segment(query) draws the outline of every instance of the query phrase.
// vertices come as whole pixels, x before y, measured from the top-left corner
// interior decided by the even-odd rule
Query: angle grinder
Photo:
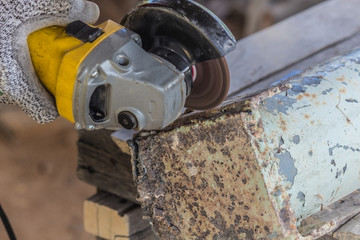
[[[91,26],[77,20],[66,27],[52,26],[37,31],[29,35],[28,43],[33,64],[39,78],[48,91],[54,96],[59,114],[74,123],[77,129],[93,130],[102,128],[115,129],[155,130],[164,128],[178,118],[185,108],[196,110],[205,110],[213,108],[220,104],[227,95],[230,83],[229,71],[224,56],[234,49],[236,45],[234,37],[222,21],[202,5],[190,0],[147,0],[140,3],[118,24],[109,20],[97,26]]]

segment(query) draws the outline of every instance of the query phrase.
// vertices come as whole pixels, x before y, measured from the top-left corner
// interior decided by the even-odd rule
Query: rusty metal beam
[[[297,228],[301,220],[360,188],[360,142],[359,138],[360,116],[360,50],[356,49],[350,53],[321,64],[278,85],[252,96],[233,99],[224,106],[212,111],[191,114],[180,119],[169,128],[158,132],[142,133],[136,136],[133,145],[133,167],[135,179],[145,212],[160,237],[166,239],[173,237],[180,239],[202,238],[223,239],[265,238],[276,239],[312,239],[300,235]],[[325,229],[322,234],[331,231]]]
[[[347,98],[349,92],[356,92],[356,86],[334,79],[329,68],[324,71],[330,74],[318,83],[304,85],[306,74],[279,86],[250,97],[235,99],[222,108],[207,113],[195,113],[184,117],[171,127],[162,132],[143,133],[137,137],[134,146],[133,168],[141,195],[139,199],[143,204],[146,214],[154,222],[154,230],[166,239],[195,239],[199,237],[219,239],[276,238],[301,238],[296,227],[303,218],[312,213],[303,223],[310,219],[317,226],[301,233],[311,238],[333,231],[343,221],[324,220],[323,215],[317,212],[356,187],[358,183],[357,167],[347,165],[344,173],[345,162],[353,161],[357,152],[356,97]],[[307,68],[358,45],[360,37],[357,9],[360,3],[356,0],[332,0],[240,41],[237,50],[228,57],[232,78],[231,94],[235,95],[240,92],[257,90],[293,71]],[[128,150],[122,141],[116,141],[121,147],[115,151],[109,136],[100,144],[97,133],[90,139],[83,135],[79,145],[80,159],[78,173],[82,179],[101,188],[134,201],[138,193],[129,178],[130,169]],[[352,130],[340,116],[343,111],[355,125]],[[332,80],[338,88],[326,88],[327,95],[322,95],[321,88],[330,85]],[[329,191],[332,187],[340,189],[329,200]],[[329,136],[338,142],[333,145],[324,143]],[[288,94],[300,87],[307,87],[296,95]],[[348,66],[340,64],[339,70],[347,72]],[[233,167],[241,173],[229,174]],[[348,78],[354,82],[355,71]],[[339,143],[343,139],[348,139],[349,143]],[[317,150],[309,151],[313,144]],[[306,146],[306,141],[315,142]],[[349,109],[356,111],[348,115]],[[235,149],[227,154],[227,149]],[[342,88],[346,87],[346,96]],[[330,151],[334,157],[330,159]],[[305,175],[308,170],[309,178]]]

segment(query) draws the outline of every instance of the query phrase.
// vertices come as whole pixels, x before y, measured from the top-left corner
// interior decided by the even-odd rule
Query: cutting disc
[[[230,82],[230,76],[226,60],[223,56],[222,58],[215,59],[196,64],[193,73],[194,78],[193,87],[190,94],[187,99],[185,107],[195,110],[205,110],[213,108],[221,104],[226,97],[229,90]]]
[[[138,34],[142,40],[142,46],[144,50],[160,57],[171,63],[180,71],[184,73],[184,79],[186,83],[188,96],[185,107],[195,110],[206,110],[217,106],[226,98],[230,84],[228,68],[224,56],[235,48],[236,44],[236,40],[229,30],[222,21],[206,8],[192,0],[144,0],[120,22],[122,25]],[[195,72],[197,77],[193,78]],[[192,67],[193,71],[188,70]]]

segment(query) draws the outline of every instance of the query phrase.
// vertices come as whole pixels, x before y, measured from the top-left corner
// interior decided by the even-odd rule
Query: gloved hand
[[[59,25],[64,26],[75,20],[81,20],[90,24],[94,23],[98,19],[99,13],[98,6],[94,3],[83,0],[0,0],[0,103],[14,104],[20,107],[35,120],[40,123],[46,123],[55,119],[58,115],[53,98],[44,88],[41,84],[33,68],[31,61],[27,43],[27,38],[30,33],[42,28],[53,25]]]

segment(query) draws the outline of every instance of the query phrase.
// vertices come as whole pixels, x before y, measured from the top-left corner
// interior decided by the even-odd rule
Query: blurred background
[[[95,239],[83,231],[82,207],[83,201],[95,193],[96,189],[81,182],[76,177],[77,153],[76,145],[77,135],[72,124],[60,118],[48,125],[37,125],[20,110],[12,106],[0,105],[0,201],[8,216],[19,239],[29,240],[58,239],[76,240]],[[267,27],[285,18],[295,14],[323,0],[201,0],[199,2],[205,5],[214,12],[226,23],[237,39],[241,38]],[[99,22],[109,19],[119,22],[128,11],[137,4],[137,0],[93,0],[101,7],[101,15]],[[2,225],[0,223],[0,239],[7,239]]]

